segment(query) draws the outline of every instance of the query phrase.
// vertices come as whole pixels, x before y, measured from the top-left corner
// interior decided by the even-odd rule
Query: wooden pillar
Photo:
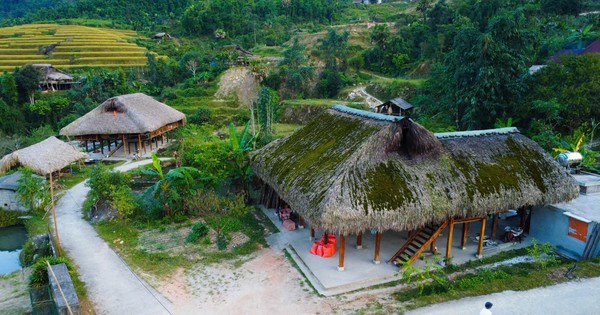
[[[340,233],[339,252],[339,262],[338,269],[339,271],[343,271],[344,269],[344,264],[345,244],[345,238],[344,234]]]
[[[127,148],[127,144],[125,135],[122,135],[123,149],[124,155],[128,156]]]
[[[85,151],[88,152],[89,151],[88,146],[88,141],[86,140],[84,141],[85,145]]]
[[[523,208],[518,209],[518,213],[520,218],[519,227],[525,231],[525,232],[529,232],[529,228],[527,225],[527,220],[528,216],[527,213],[527,209],[523,207]],[[531,207],[530,210],[531,212]]]
[[[462,250],[466,250],[467,243],[467,239],[468,233],[470,227],[470,223],[463,223],[462,233],[461,242],[461,248]]]
[[[437,237],[433,239],[430,245],[430,251],[435,254],[437,252],[436,247],[436,245]]]
[[[482,258],[483,243],[485,234],[485,226],[487,220],[485,216],[481,221],[481,225],[479,241],[478,245],[477,256],[478,258]]]
[[[100,142],[101,152],[104,156],[104,143],[102,142],[105,142],[101,139]]]
[[[299,229],[303,229],[305,225],[305,221],[302,215],[299,215],[298,220],[298,225]]]
[[[492,233],[491,237],[494,242],[497,238],[497,231],[498,219],[499,215],[498,213],[494,213],[493,215],[492,228]]]
[[[136,147],[138,150],[140,154],[142,149],[141,135],[138,134],[138,141],[139,147]]]
[[[96,141],[92,141],[93,150],[95,153],[96,149]]]
[[[454,219],[451,219],[449,223],[449,230],[447,238],[446,251],[446,258],[450,258],[451,256],[452,245],[453,241],[454,221]]]
[[[145,155],[146,151],[146,141],[144,141],[146,140],[142,141],[142,148],[144,152]]]
[[[364,232],[360,231],[359,232],[357,235],[357,239],[356,244],[357,244],[356,248],[358,249],[362,249],[362,241],[363,233]]]
[[[314,240],[315,236],[315,231],[313,227],[311,225],[310,232],[310,241]]]
[[[164,145],[164,134],[162,134],[161,137],[161,145]]]
[[[375,241],[375,246],[374,257],[374,261],[373,259],[374,264],[380,264],[380,250],[381,236],[381,232],[379,231],[377,231]]]

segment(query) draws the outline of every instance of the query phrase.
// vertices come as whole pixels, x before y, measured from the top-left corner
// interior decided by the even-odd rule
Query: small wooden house
[[[145,151],[148,145],[152,151],[153,145],[158,140],[163,141],[164,135],[170,131],[182,126],[186,123],[186,115],[163,103],[157,101],[153,98],[142,93],[137,93],[112,97],[91,111],[60,130],[61,135],[72,137],[83,142],[88,151],[88,143],[91,142],[94,150],[96,150],[96,144],[100,143],[100,150],[104,155],[104,143],[107,142],[110,151],[112,143],[115,147],[114,151],[123,145],[126,153],[131,155],[131,149],[134,145],[136,151]]]
[[[381,104],[375,107],[375,112],[388,115],[399,116],[407,116],[410,112],[413,107],[413,105],[409,103],[400,97],[398,97]]]
[[[499,213],[509,209],[518,209],[525,206],[550,204],[571,200],[577,196],[577,187],[573,179],[535,142],[520,134],[516,128],[433,134],[410,119],[369,112],[336,105],[304,127],[288,137],[274,141],[254,154],[250,160],[255,173],[263,183],[260,200],[268,207],[273,207],[280,199],[300,214],[311,227],[339,234],[339,268],[343,271],[345,235],[356,235],[361,239],[363,231],[376,231],[373,261],[380,262],[381,233],[388,230],[399,231],[414,231],[393,257],[384,257],[387,261],[414,261],[427,247],[435,248],[435,240],[445,230],[448,236],[447,257],[451,255],[454,225],[480,221],[482,235],[488,218],[492,217],[492,227],[496,226]],[[479,239],[477,256],[482,256],[483,237]]]
[[[73,77],[67,73],[61,70],[54,67],[50,64],[31,64],[31,66],[38,70],[42,76],[42,80],[39,82],[40,88],[44,91],[48,91],[67,90],[80,83],[75,81]]]

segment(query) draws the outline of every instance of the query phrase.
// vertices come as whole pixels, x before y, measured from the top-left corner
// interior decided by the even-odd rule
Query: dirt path
[[[170,278],[156,288],[174,303],[175,314],[322,314],[349,314],[371,302],[376,301],[379,297],[365,293],[358,296],[319,297],[307,284],[302,276],[285,257],[282,252],[271,248],[266,248],[255,253],[239,267],[229,263],[224,263],[206,266],[200,265],[186,271],[180,269]]]
[[[348,95],[348,99],[352,100],[357,98],[362,99],[363,99],[366,104],[367,104],[369,108],[372,108],[381,104],[382,104],[382,102],[373,96],[368,93],[365,86],[357,86],[356,88],[351,91]]]
[[[121,259],[98,235],[89,223],[82,218],[81,208],[89,189],[83,182],[68,190],[56,205],[57,220],[59,228],[59,235],[62,247],[77,266],[80,278],[85,283],[89,298],[94,303],[97,314],[168,314],[173,305],[135,275]],[[139,166],[151,163],[151,159],[127,164],[115,168],[120,171],[130,170]]]
[[[600,278],[592,278],[579,281],[573,281],[552,286],[523,291],[507,291],[479,297],[471,297],[418,309],[407,313],[411,315],[460,314],[478,314],[487,300],[494,304],[491,310],[494,315],[533,315],[542,314],[547,315],[560,314],[587,315],[600,314]]]

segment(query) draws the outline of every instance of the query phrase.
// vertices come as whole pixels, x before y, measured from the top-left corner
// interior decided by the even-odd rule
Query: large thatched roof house
[[[5,172],[15,166],[20,165],[30,168],[36,173],[42,175],[46,175],[52,172],[58,171],[67,166],[73,162],[80,160],[86,157],[84,153],[79,151],[72,146],[52,136],[38,143],[22,149],[17,150],[4,156],[0,161],[0,174]]]
[[[434,134],[408,118],[377,114],[337,105],[291,136],[274,142],[257,152],[252,159],[255,172],[266,185],[315,227],[344,234],[357,233],[374,228],[379,231],[394,230],[416,230],[432,223],[437,229],[450,220],[473,218],[484,220],[487,215],[528,205],[551,204],[572,199],[577,196],[577,188],[573,179],[562,169],[535,142],[520,134],[515,127],[491,130]]]
[[[87,142],[92,141],[94,148],[97,141],[101,143],[100,146],[103,151],[103,141],[107,140],[110,148],[111,141],[120,142],[127,152],[128,143],[133,143],[137,149],[145,149],[146,143],[152,147],[152,142],[158,138],[162,139],[164,134],[185,124],[186,118],[184,114],[163,103],[157,101],[151,97],[141,93],[112,97],[88,113],[60,130],[60,134],[84,141],[87,149]]]

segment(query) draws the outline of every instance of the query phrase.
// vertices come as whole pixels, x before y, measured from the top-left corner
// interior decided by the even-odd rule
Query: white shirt
[[[492,315],[492,312],[488,309],[484,308],[480,311],[479,315]]]

